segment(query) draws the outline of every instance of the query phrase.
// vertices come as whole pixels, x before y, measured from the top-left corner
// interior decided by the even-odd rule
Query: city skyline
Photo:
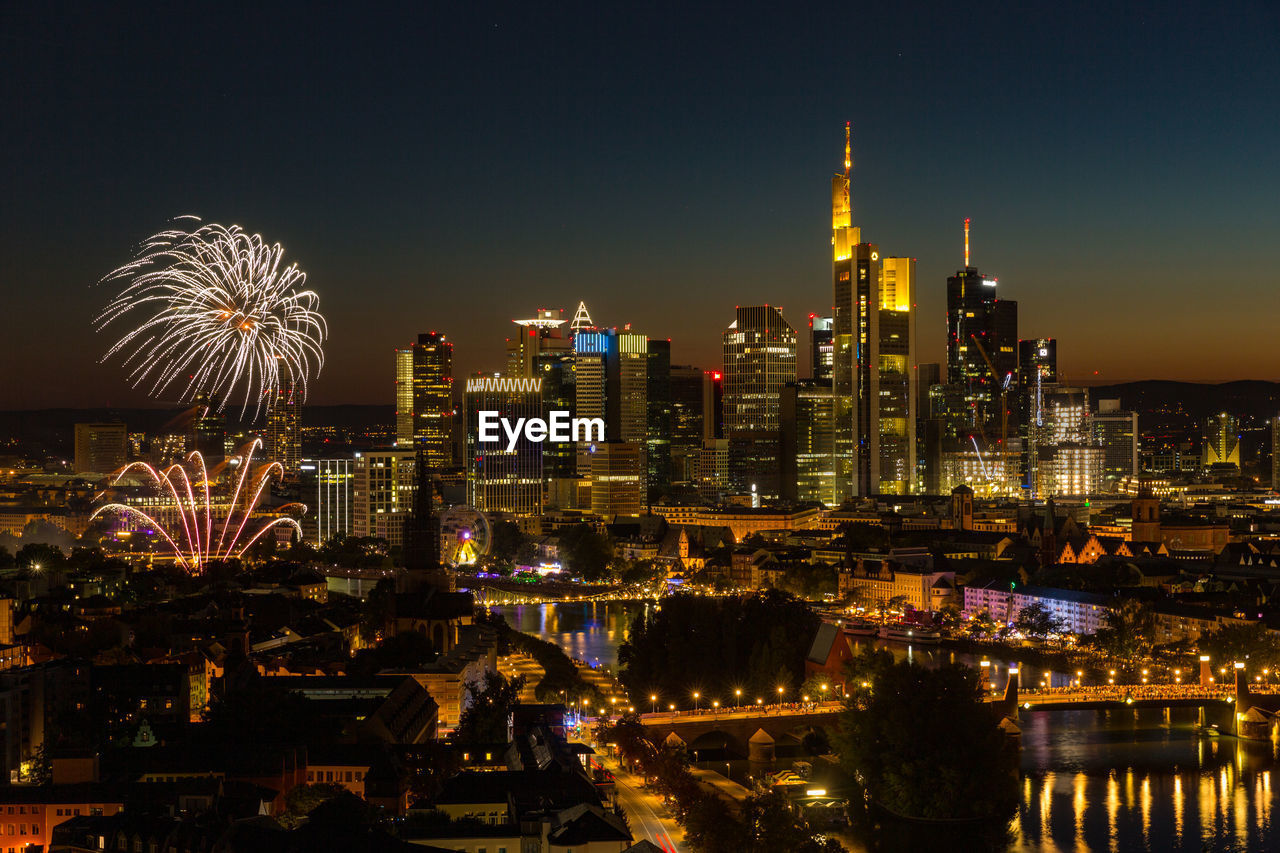
[[[454,10],[401,23],[426,41],[375,48],[386,21],[312,16],[280,51],[267,50],[262,35],[223,32],[186,64],[168,55],[164,40],[182,21],[91,12],[58,31],[24,10],[7,11],[6,81],[17,129],[4,141],[6,162],[20,164],[0,224],[14,309],[5,328],[6,356],[24,372],[4,377],[0,397],[8,408],[140,404],[85,330],[107,296],[91,283],[128,258],[131,246],[178,214],[193,213],[273,236],[304,265],[332,320],[329,358],[309,400],[317,404],[387,402],[380,382],[390,350],[431,328],[457,343],[456,375],[502,368],[493,339],[531,309],[587,304],[602,325],[627,324],[673,340],[672,362],[713,367],[734,305],[780,304],[792,326],[829,311],[825,182],[839,157],[841,123],[852,120],[854,218],[882,245],[918,260],[920,362],[943,361],[946,277],[962,265],[962,220],[972,219],[972,260],[1021,304],[1023,335],[1059,339],[1062,372],[1069,381],[1159,378],[1218,381],[1280,374],[1280,358],[1266,346],[1275,256],[1264,237],[1280,225],[1271,199],[1280,179],[1264,140],[1274,137],[1275,113],[1258,108],[1279,79],[1270,50],[1248,48],[1273,29],[1274,10],[1248,5],[1210,19],[1170,9],[1161,19],[1114,10],[1083,46],[1065,38],[1091,16],[1071,9],[999,15],[985,7],[940,12],[901,40],[873,44],[840,67],[837,37],[817,12],[738,22],[690,11],[677,28],[621,11],[543,17],[529,11]],[[1207,358],[1188,345],[1207,326],[1233,331]],[[552,61],[535,46],[548,33],[568,39],[574,49]],[[990,52],[958,73],[949,59],[966,43]],[[900,13],[868,9],[865,27],[901,27]],[[488,57],[485,71],[457,80],[459,62]],[[95,145],[76,145],[81,121],[93,122]],[[384,156],[351,156],[350,136]],[[164,107],[165,124],[143,117],[152,100]],[[771,68],[735,61],[765,51]],[[752,35],[767,22],[776,35],[765,45]],[[72,69],[59,60],[69,51],[86,59]],[[1208,274],[1215,298],[1200,297]],[[673,57],[658,69],[652,52]]]

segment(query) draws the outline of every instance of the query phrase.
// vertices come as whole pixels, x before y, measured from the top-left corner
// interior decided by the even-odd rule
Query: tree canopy
[[[776,697],[780,685],[788,699],[795,699],[804,674],[804,662],[820,620],[802,601],[775,589],[750,596],[717,598],[680,594],[663,599],[662,606],[635,614],[626,641],[619,649],[620,679],[637,705],[648,705],[650,695],[659,695],[661,702],[687,706],[693,705],[692,692],[700,692],[705,703],[717,698],[728,704],[736,698],[735,690],[742,690],[742,701],[751,702],[757,697]]]
[[[870,655],[854,663],[871,686],[854,690],[842,715],[837,747],[845,771],[860,782],[874,802],[898,814],[925,819],[982,818],[1010,814],[1017,801],[1017,751],[998,726],[999,718],[980,698],[979,674],[967,667],[948,665],[933,670],[907,662],[886,665],[880,656]]]

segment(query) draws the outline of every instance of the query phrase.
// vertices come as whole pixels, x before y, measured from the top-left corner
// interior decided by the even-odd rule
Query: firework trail
[[[322,347],[328,326],[318,311],[319,297],[314,291],[303,289],[306,277],[295,262],[284,267],[283,248],[234,225],[202,224],[197,217],[179,217],[192,227],[161,231],[144,242],[133,260],[106,275],[99,283],[123,283],[123,288],[95,320],[96,330],[128,324],[129,328],[107,351],[102,361],[121,355],[130,383],[156,397],[178,383],[184,403],[203,393],[218,398],[220,410],[234,396],[243,395],[242,416],[252,405],[255,419],[281,389],[292,383],[305,401],[308,380],[323,367]]]
[[[210,561],[238,558],[265,534],[279,526],[290,526],[301,536],[302,528],[294,518],[282,516],[260,524],[249,536],[248,523],[272,477],[283,475],[283,467],[277,462],[261,465],[256,473],[251,473],[253,452],[262,446],[261,439],[255,439],[244,454],[234,458],[240,468],[236,486],[225,517],[216,522],[210,491],[210,475],[201,454],[197,450],[187,455],[185,466],[177,463],[161,469],[142,462],[134,462],[121,469],[112,480],[113,486],[136,468],[153,482],[160,495],[172,499],[179,521],[168,528],[154,516],[136,507],[121,503],[109,503],[98,508],[90,516],[91,521],[101,515],[113,514],[143,522],[158,531],[172,551],[176,563],[192,574],[199,574]],[[284,505],[281,510],[297,508],[306,513],[305,504]],[[236,512],[243,496],[244,510]]]

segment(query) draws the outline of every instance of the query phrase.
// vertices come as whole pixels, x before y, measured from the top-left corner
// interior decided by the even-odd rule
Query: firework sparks
[[[209,474],[202,455],[196,450],[187,455],[185,465],[176,463],[162,469],[143,462],[134,462],[121,469],[113,479],[113,486],[135,469],[152,481],[160,494],[172,500],[178,517],[176,523],[166,526],[156,517],[136,507],[122,503],[110,503],[97,508],[90,517],[91,521],[101,515],[116,515],[142,522],[158,532],[172,551],[176,563],[192,574],[199,574],[209,562],[237,558],[268,532],[279,526],[291,526],[301,537],[303,529],[293,517],[281,516],[258,525],[250,536],[248,523],[273,476],[283,476],[283,468],[277,461],[261,466],[253,473],[252,459],[254,451],[262,446],[261,439],[255,439],[244,454],[234,458],[239,467],[236,485],[225,515],[218,523],[211,495]],[[305,513],[306,506],[296,503],[286,505],[280,510],[299,509]],[[236,512],[243,497],[243,510]]]
[[[222,408],[234,396],[243,394],[242,415],[252,404],[255,419],[278,391],[291,382],[305,400],[308,380],[323,367],[322,346],[328,326],[318,311],[319,298],[314,291],[303,289],[307,275],[294,263],[284,266],[283,248],[234,225],[202,224],[197,217],[180,217],[191,222],[192,230],[172,229],[155,234],[142,245],[134,259],[105,276],[100,283],[123,282],[124,287],[95,320],[98,332],[117,322],[133,325],[105,354],[102,361],[121,355],[131,383],[157,396],[185,380],[179,396],[187,402],[199,394],[216,395]]]

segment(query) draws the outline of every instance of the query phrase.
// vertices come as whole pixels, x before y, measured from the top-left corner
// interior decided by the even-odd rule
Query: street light
[[[656,694],[651,694],[650,698],[653,712],[656,713],[656,706],[657,698]]]
[[[700,698],[700,693],[696,691],[692,694],[695,701],[695,713],[698,709],[698,702]]]
[[[740,706],[741,702],[740,702],[742,691],[739,687],[735,691],[736,702],[735,704]]]

